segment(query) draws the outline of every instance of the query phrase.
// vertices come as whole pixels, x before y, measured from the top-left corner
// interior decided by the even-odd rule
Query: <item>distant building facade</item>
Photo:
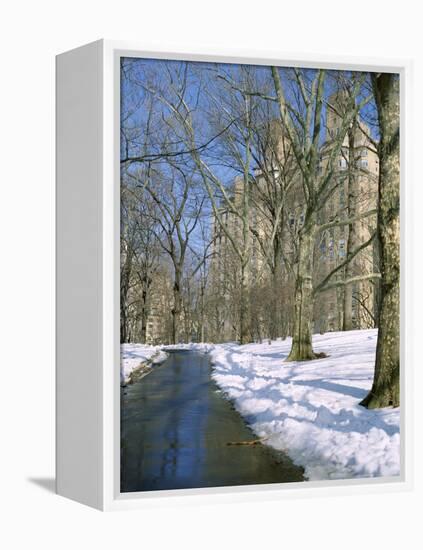
[[[379,165],[369,128],[362,120],[356,120],[347,133],[339,155],[335,162],[332,190],[318,216],[319,225],[354,219],[352,223],[330,227],[318,234],[314,256],[315,287],[360,246],[370,239],[376,222],[376,216],[363,216],[376,208]],[[304,222],[305,211],[303,189],[298,171],[286,197],[284,209],[280,217],[280,253],[278,273],[274,273],[266,257],[264,244],[272,234],[272,224],[268,221],[265,187],[268,176],[257,170],[249,190],[249,223],[252,229],[250,236],[250,259],[248,266],[249,306],[253,325],[250,330],[253,338],[269,337],[269,331],[275,333],[271,328],[276,322],[278,337],[290,334],[292,325],[294,281],[292,271],[295,267],[296,246],[295,237]],[[239,315],[236,300],[240,282],[240,267],[228,233],[235,239],[242,239],[240,219],[233,211],[239,209],[244,193],[244,180],[236,177],[232,191],[233,210],[226,205],[220,208],[219,217],[225,225],[225,230],[215,217],[213,224],[214,248],[210,270],[211,282],[208,298],[212,306],[209,319],[210,331],[216,340],[228,341],[237,339],[237,320]],[[339,285],[316,295],[314,306],[314,332],[373,327],[376,322],[378,283],[372,279]],[[330,283],[341,283],[348,279],[361,278],[377,271],[377,247],[374,240],[332,277]],[[323,173],[327,165],[333,142],[343,122],[343,98],[331,96],[326,113],[326,136],[321,148],[319,171]],[[287,148],[279,125],[275,125],[272,131],[278,134],[280,157]]]
[[[369,212],[376,211],[379,168],[379,160],[372,140],[370,128],[362,121],[357,119],[348,130],[342,145],[341,151],[335,163],[334,190],[320,213],[320,223],[328,223],[334,220],[356,219],[352,224],[338,225],[323,232],[318,240],[316,254],[317,264],[316,273],[317,277],[316,284],[342,263],[358,248],[369,240],[376,225],[376,215],[359,218]],[[376,321],[378,282],[367,280],[339,286],[317,295],[315,302],[315,315],[314,332],[322,332],[335,330],[369,328],[374,326]],[[378,271],[377,244],[375,239],[361,251],[343,268],[332,277],[331,283],[362,277]],[[324,170],[331,152],[331,143],[339,131],[343,121],[342,112],[344,99],[333,96],[328,101],[335,109],[328,108],[326,118],[326,139],[321,151],[320,170]]]

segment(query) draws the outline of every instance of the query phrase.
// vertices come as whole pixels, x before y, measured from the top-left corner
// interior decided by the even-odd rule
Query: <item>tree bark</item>
[[[275,236],[273,242],[273,258],[270,266],[271,276],[271,308],[270,331],[269,338],[273,340],[280,336],[280,330],[282,330],[281,321],[282,316],[280,310],[280,302],[279,297],[281,290],[281,264],[282,260],[281,243],[281,229]],[[283,219],[281,215],[279,222],[279,228],[283,227]]]
[[[200,336],[200,342],[204,342],[205,340],[205,302],[204,298],[205,292],[205,285],[203,280],[201,280],[200,287],[200,305],[201,309],[200,316],[200,328],[199,332]]]
[[[274,266],[271,272],[271,303],[270,305],[271,309],[270,316],[271,314],[270,323],[270,332],[269,336],[271,340],[275,340],[278,336],[278,330],[279,326],[278,320],[279,306],[277,298],[279,290],[279,275],[278,271],[277,266]]]
[[[358,195],[357,188],[355,149],[355,139],[356,125],[354,120],[354,123],[348,132],[348,153],[349,157],[348,161],[347,198],[347,214],[348,218],[353,218],[357,215],[356,208],[356,203]],[[352,316],[352,283],[347,283],[344,288],[343,319],[342,330],[348,331],[353,329]],[[357,233],[357,222],[353,222],[348,225],[348,233],[346,251],[347,259],[352,251],[356,249],[359,244],[359,239]],[[345,267],[345,280],[351,279],[354,275],[354,260],[350,260]]]
[[[286,361],[298,361],[314,359],[316,356],[313,351],[312,346],[312,327],[313,305],[313,287],[312,282],[313,270],[314,240],[315,236],[313,230],[309,228],[303,228],[299,237],[299,252],[296,282],[295,286],[294,307],[295,312],[294,317],[293,338],[292,347],[289,355]]]
[[[125,343],[129,341],[128,328],[127,301],[132,270],[133,252],[131,248],[126,251],[126,255],[124,264],[121,268],[120,300],[120,342]]]
[[[173,288],[173,292],[174,302],[173,307],[171,311],[172,317],[172,339],[171,344],[176,345],[178,342],[179,324],[182,307],[182,303],[180,291],[180,280],[181,278],[179,273],[175,271],[175,278]]]
[[[241,265],[240,297],[240,344],[242,345],[250,341],[250,323],[249,314],[250,310],[249,305],[249,298],[248,293],[247,282],[246,265]]]
[[[147,289],[143,287],[142,294],[141,319],[141,343],[146,344],[147,330],[148,311],[147,306]]]
[[[400,366],[399,353],[400,349],[399,284],[400,267],[399,244],[400,237],[399,222],[400,183],[399,176],[399,84],[397,76],[393,74],[374,74],[372,78],[379,120],[381,138],[379,148],[380,164],[379,191],[378,234],[380,242],[381,280],[381,304],[374,379],[371,391],[360,404],[368,408],[395,407],[400,403],[400,386],[399,382]]]

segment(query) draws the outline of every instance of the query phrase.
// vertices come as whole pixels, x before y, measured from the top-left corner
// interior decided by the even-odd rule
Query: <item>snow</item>
[[[373,379],[377,330],[362,330],[313,335],[313,345],[316,352],[325,352],[329,357],[305,362],[284,362],[291,348],[291,339],[240,346],[236,343],[222,344],[193,343],[164,346],[150,346],[138,344],[125,344],[121,346],[121,382],[128,383],[132,372],[146,365],[160,364],[166,359],[170,350],[186,350],[210,354],[213,369],[212,376],[225,395],[233,401],[237,409],[258,436],[264,439],[264,443],[287,453],[296,464],[304,467],[308,480],[341,479],[357,477],[396,476],[400,474],[400,409],[368,410],[358,405],[369,391]]]
[[[121,344],[121,364],[120,377],[122,386],[130,381],[131,374],[135,371],[147,365],[157,365],[162,363],[167,359],[168,355],[167,350],[180,350],[195,351],[203,353],[207,353],[214,347],[213,344],[200,343],[194,344],[194,343],[163,346],[156,346],[132,343]]]
[[[179,343],[181,344],[169,345],[165,345],[161,347],[161,349],[171,351],[171,350],[178,351],[176,350],[187,351],[194,351],[202,353],[209,353],[215,346],[214,344],[206,343]]]
[[[377,330],[362,330],[358,331],[336,332],[313,336],[314,351],[327,353],[328,357],[305,362],[284,362],[290,351],[291,339],[269,343],[243,345],[229,344],[215,345],[209,350],[213,366],[213,377],[217,384],[234,403],[237,409],[258,436],[265,438],[265,444],[286,452],[295,463],[305,468],[305,476],[310,480],[335,479],[358,477],[395,476],[400,475],[400,410],[391,408],[376,410],[368,410],[358,405],[371,387],[373,378]]]
[[[152,346],[141,344],[130,344],[121,344],[121,369],[120,374],[121,384],[126,384],[130,381],[130,377],[133,372],[147,365],[155,365],[160,364],[165,361],[168,356],[168,354],[162,350],[161,346]]]

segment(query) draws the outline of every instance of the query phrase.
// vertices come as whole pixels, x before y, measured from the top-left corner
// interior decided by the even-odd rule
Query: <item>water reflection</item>
[[[216,390],[216,385],[210,380],[210,368],[208,356],[193,352],[174,352],[164,364],[155,368],[153,372],[123,391],[121,403],[121,492],[140,491],[295,481],[302,480],[302,470],[294,466],[286,457],[263,446],[228,446],[227,442],[251,440],[255,438],[240,416]]]

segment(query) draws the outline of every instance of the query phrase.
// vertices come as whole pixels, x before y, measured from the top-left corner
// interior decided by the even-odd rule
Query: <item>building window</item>
[[[339,166],[341,170],[345,170],[347,167],[347,162],[345,158],[341,158],[339,161]]]
[[[361,159],[361,163],[360,163],[362,168],[367,168],[368,166],[368,160],[366,159]]]
[[[361,150],[361,155],[362,157],[366,157],[368,156],[368,152],[367,148],[365,148]]]
[[[345,243],[345,239],[340,239],[339,242],[339,256],[341,257],[345,257],[346,253]]]

